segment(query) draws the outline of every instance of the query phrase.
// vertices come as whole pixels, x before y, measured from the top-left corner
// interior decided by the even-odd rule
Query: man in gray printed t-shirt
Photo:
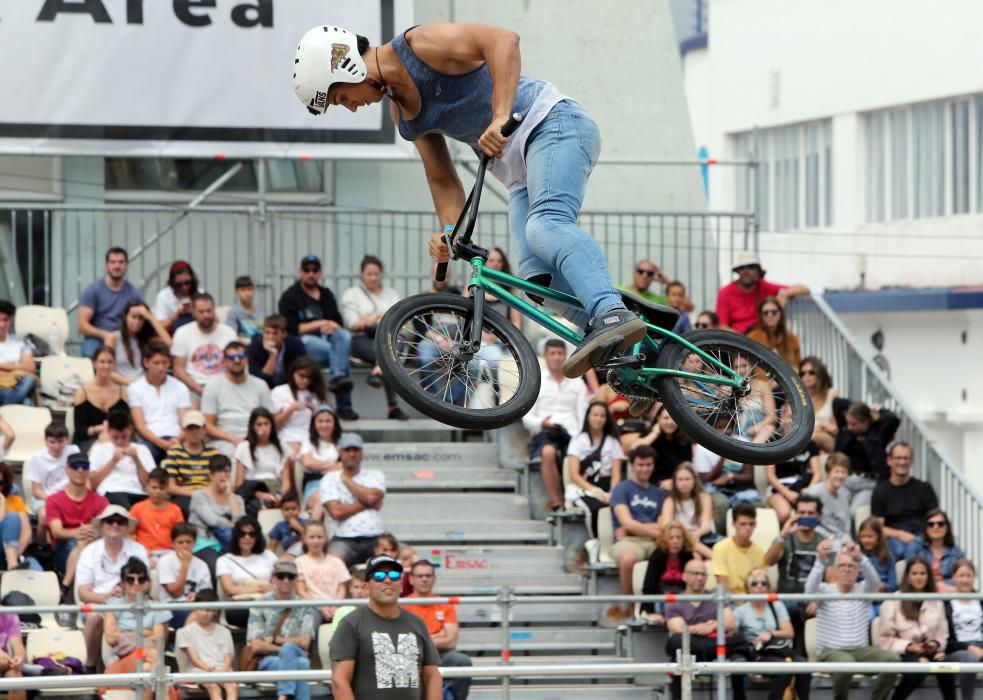
[[[369,588],[369,604],[345,616],[331,640],[330,655],[332,666],[332,694],[336,700],[442,700],[442,678],[438,669],[439,657],[423,619],[397,606],[402,584],[403,568],[399,562],[381,554],[367,561],[366,577]]]

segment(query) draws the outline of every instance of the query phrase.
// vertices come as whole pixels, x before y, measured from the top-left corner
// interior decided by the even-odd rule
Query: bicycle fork
[[[463,330],[461,343],[454,351],[455,360],[465,364],[469,363],[481,348],[483,320],[484,292],[480,287],[475,285],[470,287],[469,294],[473,302],[474,311],[471,319],[466,322]]]

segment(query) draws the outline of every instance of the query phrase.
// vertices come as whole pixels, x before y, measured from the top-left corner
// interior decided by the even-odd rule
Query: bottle
[[[62,334],[56,323],[52,321],[48,335],[48,342],[52,355],[60,354],[64,351],[62,345],[63,341]]]

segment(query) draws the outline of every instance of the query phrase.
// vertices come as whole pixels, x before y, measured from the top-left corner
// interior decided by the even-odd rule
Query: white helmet
[[[332,84],[340,82],[356,84],[363,81],[367,74],[366,64],[358,51],[356,34],[342,28],[327,26],[318,26],[308,31],[301,40],[295,56],[293,80],[296,95],[313,115],[323,114],[327,108],[327,93]]]

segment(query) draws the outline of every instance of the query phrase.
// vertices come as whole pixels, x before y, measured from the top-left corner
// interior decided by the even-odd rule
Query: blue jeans
[[[601,140],[598,128],[580,105],[572,100],[563,100],[553,107],[547,116],[531,133],[526,145],[527,186],[511,192],[509,208],[510,228],[515,239],[519,262],[519,275],[526,279],[539,275],[552,275],[551,287],[574,295],[581,301],[587,314],[570,320],[582,321],[614,308],[625,308],[611,278],[603,252],[592,236],[578,227],[576,223],[583,203],[587,181],[600,153]]]
[[[54,547],[56,566],[57,571],[64,575],[67,561],[71,552],[77,545],[77,539],[70,539],[66,540],[56,540]]]
[[[440,397],[443,401],[463,406],[466,395],[466,385],[458,372],[453,378],[448,375],[448,370],[437,363],[437,359],[444,354],[431,339],[420,340],[417,351],[420,364],[420,381],[422,388],[433,396]]]
[[[210,528],[212,536],[220,543],[223,552],[229,552],[232,538],[232,528],[226,527],[220,528]]]
[[[81,348],[81,353],[82,357],[93,358],[98,348],[105,344],[104,338],[86,337],[83,340]]]
[[[258,667],[260,671],[284,671],[307,670],[311,667],[310,660],[302,649],[296,643],[288,642],[281,647],[278,654],[261,657]],[[276,684],[277,695],[293,696],[296,700],[309,700],[310,694],[308,682],[304,681],[281,681]]]
[[[900,561],[905,559],[905,554],[908,544],[898,539],[889,536],[887,539],[887,543],[892,555],[894,556],[895,560]]]
[[[319,364],[330,369],[330,378],[347,377],[350,373],[351,334],[348,330],[341,328],[328,335],[301,335],[300,337],[305,347],[306,353]],[[336,393],[336,407],[340,410],[348,410],[352,408],[352,401],[350,392]]]
[[[36,385],[36,380],[34,376],[30,375],[24,375],[19,378],[13,388],[0,390],[0,405],[18,404],[33,405],[33,395]]]
[[[20,538],[22,530],[22,519],[18,513],[7,513],[0,523],[0,541],[2,541],[4,548],[14,548],[20,551]],[[29,569],[39,571],[43,569],[36,560],[31,557],[27,557],[26,561]]]

